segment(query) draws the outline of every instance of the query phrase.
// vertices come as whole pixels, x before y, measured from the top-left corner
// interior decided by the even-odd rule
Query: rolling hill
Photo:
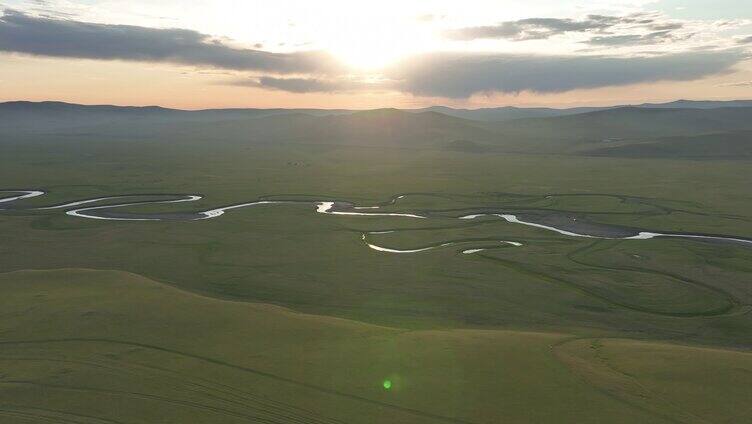
[[[0,301],[3,356],[0,360],[0,393],[5,403],[0,410],[0,421],[94,423],[128,422],[275,423],[372,423],[376,422],[445,423],[491,423],[501,416],[507,422],[612,423],[737,422],[744,419],[752,359],[749,352],[610,338],[575,338],[568,334],[498,330],[461,330],[441,329],[413,331],[297,312],[271,305],[224,301],[184,292],[135,274],[118,271],[63,269],[0,274],[4,295]]]
[[[656,139],[681,136],[686,137],[752,130],[752,108],[743,107],[710,109],[676,109],[624,107],[575,115],[559,117],[517,120],[504,123],[496,123],[485,126],[490,130],[503,135],[502,139],[507,141],[506,148],[523,153],[577,153],[584,150],[599,149],[605,144],[648,141],[661,142]]]
[[[44,133],[54,131],[62,131],[107,125],[127,124],[132,125],[141,125],[195,122],[214,122],[230,120],[249,119],[278,115],[304,113],[313,116],[352,113],[347,110],[303,109],[211,109],[195,111],[172,109],[155,106],[136,107],[132,106],[96,105],[82,105],[60,102],[34,102],[18,101],[12,102],[0,103],[0,132],[17,133]]]
[[[430,148],[481,153],[507,152],[530,154],[578,154],[638,157],[717,157],[748,156],[749,134],[752,129],[752,107],[744,107],[748,102],[696,102],[678,101],[669,105],[688,107],[671,108],[666,105],[631,106],[594,110],[583,108],[565,110],[504,108],[467,110],[437,107],[420,110],[381,109],[362,111],[299,109],[229,109],[186,111],[153,107],[86,106],[52,102],[35,103],[17,102],[0,104],[0,133],[7,140],[19,139],[28,142],[26,135],[32,134],[43,139],[58,138],[65,139],[90,138],[121,141],[135,140],[192,141],[267,144],[293,143],[362,146],[395,146],[411,148]],[[568,115],[513,119],[512,116],[547,115],[564,112]]]
[[[490,108],[468,109],[460,109],[441,106],[435,106],[427,108],[414,110],[414,112],[419,112],[432,111],[455,117],[472,120],[487,122],[504,122],[517,119],[532,118],[542,118],[573,115],[607,109],[606,107],[580,107],[563,109],[547,108],[536,108],[504,107]]]
[[[589,150],[587,154],[595,156],[630,157],[635,158],[654,157],[700,159],[749,159],[752,155],[752,131],[736,131],[727,133],[696,135],[698,136],[681,136],[661,138],[629,143],[615,143],[609,146]]]

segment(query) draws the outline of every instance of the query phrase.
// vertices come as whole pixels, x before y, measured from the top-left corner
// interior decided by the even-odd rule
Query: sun
[[[431,49],[435,40],[430,37],[414,25],[401,24],[394,22],[387,24],[371,23],[360,28],[351,28],[347,31],[339,32],[328,38],[325,42],[327,50],[351,67],[362,70],[376,70],[387,67],[411,55]]]
[[[329,49],[331,53],[351,68],[368,71],[385,68],[402,58],[408,55],[406,52],[402,52],[388,47],[382,46],[345,45]]]
[[[382,38],[377,35],[362,34],[353,34],[353,35],[334,42],[327,48],[332,54],[349,66],[361,70],[377,70],[388,66],[411,54],[416,49],[408,43],[402,45],[391,39],[387,38]]]

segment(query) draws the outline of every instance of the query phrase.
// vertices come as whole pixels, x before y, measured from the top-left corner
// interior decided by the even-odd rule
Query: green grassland
[[[735,245],[668,239],[618,241],[578,239],[489,217],[460,222],[452,217],[491,209],[517,213],[534,210],[572,214],[592,221],[660,231],[684,231],[752,237],[752,195],[748,189],[751,161],[644,159],[453,152],[444,149],[293,144],[259,145],[187,137],[182,140],[90,140],[65,137],[30,137],[22,142],[0,143],[0,178],[3,188],[45,189],[49,194],[23,202],[28,207],[116,194],[197,193],[205,197],[196,203],[136,206],[122,211],[176,212],[202,210],[263,197],[347,200],[363,206],[387,201],[397,194],[412,193],[384,210],[434,213],[447,219],[415,220],[393,217],[351,217],[316,214],[313,204],[260,206],[232,211],[217,219],[193,222],[122,222],[85,220],[54,211],[0,211],[0,422],[130,423],[135,422],[366,422],[521,422],[743,422],[752,418],[749,408],[752,332],[752,249]],[[453,242],[461,243],[414,254],[392,254],[368,249],[361,239],[363,232],[400,230],[369,236],[369,241],[390,248],[411,249]],[[460,252],[469,247],[494,247],[469,256]],[[518,241],[524,246],[499,246],[498,240]]]
[[[412,331],[299,313],[277,307],[219,300],[190,294],[135,275],[116,271],[61,270],[3,273],[0,278],[3,287],[0,353],[0,417],[7,422],[46,422],[98,423],[115,422],[271,422],[416,422],[544,422],[599,423],[606,417],[611,422],[714,422],[747,417],[752,357],[749,353],[624,340],[580,339],[560,333],[538,333],[492,330],[434,330]]]

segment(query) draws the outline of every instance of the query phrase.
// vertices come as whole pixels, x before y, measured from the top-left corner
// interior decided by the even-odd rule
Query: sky
[[[622,104],[690,99],[752,99],[752,4],[747,0],[525,0],[399,0],[276,0],[272,2],[219,0],[0,0],[0,100],[54,100],[88,104],[153,105],[190,109],[235,107],[408,108],[441,105],[471,108],[499,106],[569,106]]]

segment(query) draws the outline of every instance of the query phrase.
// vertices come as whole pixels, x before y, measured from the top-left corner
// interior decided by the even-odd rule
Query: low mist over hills
[[[0,104],[0,135],[11,142],[33,134],[35,139],[78,138],[126,141],[130,139],[150,139],[177,142],[184,139],[239,143],[288,143],[375,146],[397,146],[407,148],[434,148],[488,154],[496,152],[613,155],[633,157],[649,156],[678,157],[744,157],[752,155],[752,101],[715,102],[680,100],[672,103],[601,108],[546,109],[509,107],[471,110],[434,107],[417,110],[380,109],[364,111],[305,109],[222,109],[187,111],[156,107],[87,106],[55,102],[12,102]]]

